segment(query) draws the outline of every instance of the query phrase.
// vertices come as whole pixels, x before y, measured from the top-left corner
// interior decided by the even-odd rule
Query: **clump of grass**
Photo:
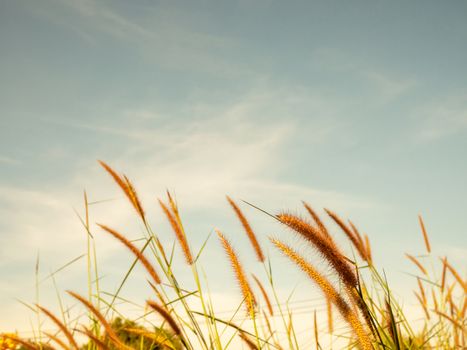
[[[135,258],[109,303],[105,300],[100,286],[93,237],[89,220],[89,203],[85,192],[85,217],[81,220],[87,234],[88,294],[87,298],[71,290],[67,293],[88,311],[89,324],[77,326],[77,321],[71,322],[64,309],[60,318],[41,304],[30,309],[45,315],[57,327],[57,332],[45,332],[40,327],[34,339],[26,339],[15,334],[0,334],[0,350],[37,349],[55,349],[55,345],[66,350],[108,350],[179,349],[224,350],[242,344],[250,349],[297,349],[306,348],[295,331],[294,310],[288,303],[279,299],[273,275],[271,258],[266,256],[257,236],[237,203],[227,196],[227,200],[245,232],[260,266],[264,266],[265,278],[270,284],[265,286],[258,275],[251,274],[265,302],[259,303],[248,280],[249,268],[241,263],[234,247],[220,230],[215,231],[231,265],[234,277],[239,286],[241,301],[234,314],[226,318],[217,313],[211,299],[207,278],[201,279],[199,260],[209,237],[196,254],[189,243],[189,236],[184,229],[178,205],[168,191],[167,202],[158,201],[170,225],[185,261],[191,270],[194,285],[184,287],[174,272],[174,256],[177,252],[164,246],[150,224],[132,182],[124,175],[119,174],[104,162],[98,161],[121,189],[143,223],[143,247],[139,248],[136,244],[118,231],[103,224],[97,224],[101,229],[123,244]],[[301,253],[293,246],[278,238],[270,238],[272,245],[306,275],[322,294],[327,314],[327,331],[330,335],[329,349],[335,340],[340,348],[344,346],[342,340],[347,339],[345,347],[349,349],[465,349],[467,296],[467,283],[445,256],[439,260],[440,266],[427,266],[433,259],[427,230],[424,220],[418,217],[426,254],[405,254],[417,269],[415,294],[423,312],[422,327],[414,327],[394,297],[385,277],[374,265],[369,238],[361,233],[351,220],[345,221],[333,211],[325,209],[327,216],[344,233],[356,255],[346,255],[321,217],[307,202],[302,203],[311,221],[285,211],[273,217],[281,224],[302,238],[304,242],[316,252],[327,267],[326,274],[320,271],[320,264],[312,264],[309,256]],[[162,323],[151,329],[126,320],[121,327],[107,315],[115,310],[115,302],[121,299],[120,292],[138,261],[149,276],[148,283],[158,301],[148,300],[140,320],[147,322],[150,314],[157,313]],[[315,309],[310,315],[310,334],[314,334],[314,344],[317,349],[322,349],[324,343]],[[340,319],[345,322],[350,335],[340,334],[334,323]],[[240,318],[241,323],[233,322],[242,306],[246,307],[247,317]],[[84,345],[79,345],[77,332],[88,339]],[[338,312],[334,318],[333,309]]]

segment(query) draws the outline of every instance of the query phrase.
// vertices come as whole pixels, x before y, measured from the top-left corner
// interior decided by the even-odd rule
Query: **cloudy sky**
[[[425,218],[435,254],[448,254],[457,265],[466,267],[467,225],[467,160],[467,4],[463,1],[253,1],[73,1],[69,0],[5,1],[0,2],[0,308],[12,317],[0,320],[0,329],[29,330],[31,313],[15,299],[34,302],[34,265],[39,254],[41,278],[86,251],[86,236],[74,211],[83,212],[82,195],[84,188],[92,201],[106,201],[92,206],[91,221],[110,224],[137,239],[138,223],[129,205],[95,160],[102,159],[132,178],[154,225],[168,245],[174,240],[155,201],[168,188],[176,193],[193,246],[199,247],[215,226],[227,232],[247,263],[254,265],[248,243],[224,199],[225,194],[250,201],[274,213],[282,209],[298,210],[303,199],[318,208],[329,207],[357,223],[371,238],[376,262],[389,273],[390,283],[402,289],[413,281],[406,273],[415,271],[403,258],[404,252],[424,253],[417,217],[420,212]],[[96,237],[101,266],[109,291],[113,290],[132,260],[120,246],[99,232]],[[214,293],[228,298],[234,282],[221,280],[229,266],[213,237],[203,263],[212,270]],[[85,260],[81,259],[57,276],[58,289],[86,290]],[[288,234],[258,211],[243,206],[266,247],[268,234]],[[41,284],[40,301],[55,308],[58,300],[49,279]],[[140,286],[123,290],[130,297],[139,298]],[[277,272],[291,270],[284,260],[278,260]],[[284,279],[284,291],[294,286]],[[303,281],[302,288],[314,289]]]

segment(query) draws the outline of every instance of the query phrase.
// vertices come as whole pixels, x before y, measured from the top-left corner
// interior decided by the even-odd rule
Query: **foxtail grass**
[[[37,325],[33,339],[10,335],[11,341],[25,349],[54,350],[55,345],[65,350],[148,350],[155,346],[162,349],[181,350],[220,350],[233,349],[241,343],[247,348],[267,350],[309,348],[313,340],[317,349],[344,347],[342,339],[347,339],[347,349],[380,350],[465,349],[467,297],[466,281],[448,258],[444,256],[440,262],[432,257],[432,249],[423,219],[418,217],[424,243],[423,254],[405,253],[416,269],[415,293],[423,313],[422,326],[413,326],[409,317],[395,299],[385,275],[377,270],[373,260],[369,237],[349,220],[345,221],[331,210],[325,209],[329,217],[345,235],[350,243],[351,255],[334,238],[333,225],[326,226],[319,214],[307,203],[302,203],[310,220],[285,212],[273,216],[260,209],[302,238],[306,248],[312,247],[318,254],[312,258],[280,239],[272,238],[271,244],[310,280],[322,294],[323,312],[327,312],[327,327],[318,327],[321,314],[311,310],[306,335],[314,335],[309,342],[303,342],[296,330],[295,309],[289,303],[289,299],[281,300],[277,289],[275,265],[266,249],[237,203],[227,196],[227,200],[246,234],[252,248],[251,253],[264,269],[264,275],[251,274],[262,296],[264,302],[258,302],[249,281],[250,267],[241,263],[236,250],[220,230],[215,231],[229,262],[242,299],[229,317],[222,317],[213,302],[208,283],[209,275],[200,264],[200,258],[210,238],[210,234],[200,247],[191,246],[182,221],[178,205],[174,197],[167,190],[167,201],[159,200],[159,204],[175,236],[170,247],[152,227],[133,184],[126,176],[118,173],[105,162],[99,162],[122,191],[143,223],[144,246],[140,248],[117,230],[106,225],[97,224],[100,228],[124,245],[134,256],[134,260],[121,282],[113,293],[104,292],[99,284],[95,243],[89,216],[89,202],[85,191],[85,215],[79,217],[86,231],[88,284],[87,298],[72,291],[67,292],[84,307],[89,320],[88,327],[70,316],[59,297],[61,319],[39,303],[39,257],[36,264],[36,306],[27,306],[36,313]],[[150,291],[149,301],[142,306],[135,302],[124,298],[120,293],[137,263],[142,265],[149,277]],[[136,320],[146,323],[145,327],[137,325],[116,328],[110,315],[119,313],[118,302],[123,302],[145,309]],[[180,279],[175,264],[179,253],[183,258],[185,272],[192,273],[193,279],[186,283],[186,278]],[[58,330],[51,332],[42,329],[45,315]],[[322,328],[327,328],[330,340],[326,346]],[[350,333],[344,334],[339,324],[342,320]],[[160,316],[155,324],[149,316],[155,312]],[[80,344],[81,336],[87,337],[88,344]],[[138,343],[129,343],[129,339],[136,339]],[[261,281],[269,282],[266,289]],[[1,339],[9,336],[0,334],[0,346]],[[109,303],[104,296],[113,298]],[[246,315],[239,311],[246,308]],[[434,261],[439,265],[426,264]],[[75,332],[83,333],[80,337]]]
[[[226,196],[227,200],[233,209],[236,215],[240,221],[248,237],[256,255],[258,261],[263,262],[265,261],[265,257],[261,247],[255,234],[246,218],[243,213],[235,202],[228,196]]]
[[[242,265],[239,260],[238,257],[231,244],[223,234],[219,230],[215,230],[229,260],[239,286],[246,305],[247,311],[250,316],[255,314],[256,299],[253,293],[249,282],[248,281],[247,276]]]

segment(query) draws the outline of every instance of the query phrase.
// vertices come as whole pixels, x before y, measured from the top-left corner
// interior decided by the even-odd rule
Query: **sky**
[[[168,245],[175,240],[156,203],[168,188],[176,194],[192,244],[199,248],[215,226],[233,240],[248,266],[255,266],[248,242],[225,199],[225,194],[253,203],[273,213],[283,210],[300,211],[303,199],[318,209],[328,207],[351,219],[370,236],[376,263],[387,272],[389,281],[402,295],[416,284],[408,274],[415,272],[403,253],[422,254],[424,250],[417,214],[423,214],[435,255],[446,255],[465,272],[467,251],[467,191],[466,180],[467,122],[467,5],[465,1],[233,1],[68,1],[64,0],[0,1],[0,308],[12,317],[0,319],[0,329],[30,331],[31,312],[16,300],[35,302],[35,264],[39,255],[41,278],[86,252],[86,236],[74,211],[83,214],[83,189],[92,201],[104,201],[91,207],[91,221],[112,225],[136,239],[138,233],[137,219],[122,194],[96,161],[101,158],[133,180],[152,222]],[[109,290],[113,290],[132,260],[119,244],[100,233],[96,237],[99,260]],[[213,294],[224,300],[236,299],[227,262],[214,236],[210,238],[204,262],[212,275]],[[272,234],[287,238],[287,233],[259,211],[242,206],[264,245],[273,253],[266,237]],[[83,258],[57,275],[58,289],[85,290],[86,266]],[[278,276],[285,294],[298,282],[303,295],[317,295],[299,274],[290,279]],[[55,290],[49,279],[40,285],[40,302],[57,308]],[[136,281],[124,290],[128,297],[139,298],[145,283]],[[278,275],[291,273],[290,265],[277,258]]]

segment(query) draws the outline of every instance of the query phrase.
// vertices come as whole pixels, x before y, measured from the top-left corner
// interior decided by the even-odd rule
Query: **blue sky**
[[[0,1],[0,307],[15,315],[11,321],[0,320],[0,327],[28,329],[28,311],[13,299],[33,301],[34,263],[39,251],[44,275],[85,251],[85,236],[72,209],[82,210],[82,192],[85,188],[93,200],[114,199],[95,207],[95,220],[114,225],[126,232],[136,229],[131,209],[95,160],[103,159],[132,178],[153,217],[154,224],[165,231],[167,243],[173,240],[154,199],[167,189],[175,190],[196,247],[215,226],[233,236],[242,234],[225,201],[224,194],[249,200],[268,210],[299,209],[302,198],[318,208],[327,206],[354,220],[372,239],[376,261],[387,270],[395,286],[405,286],[411,266],[403,260],[403,252],[424,253],[416,215],[423,213],[436,254],[447,254],[462,267],[466,265],[467,198],[465,153],[467,149],[467,4],[463,1],[344,1],[190,1],[44,1]],[[108,262],[110,289],[129,263],[119,246],[104,237],[100,249],[103,267]],[[286,234],[259,213],[245,208],[266,244],[268,233]],[[76,287],[85,282],[84,265],[76,265],[58,281],[62,288]],[[215,239],[205,261],[209,266],[222,255]],[[50,286],[44,286],[43,302],[57,303]],[[248,241],[238,238],[238,247],[248,261]],[[222,274],[228,263],[213,270],[214,277]],[[218,294],[229,294],[219,282]],[[137,290],[127,289],[128,296],[138,295]]]

